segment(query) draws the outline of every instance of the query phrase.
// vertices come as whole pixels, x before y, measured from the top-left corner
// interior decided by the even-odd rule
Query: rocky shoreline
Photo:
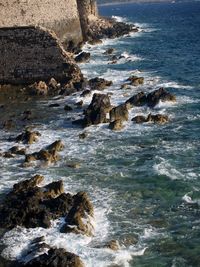
[[[80,139],[87,138],[87,132],[81,130],[92,125],[97,125],[103,123],[107,124],[108,128],[115,131],[119,131],[123,129],[125,124],[129,117],[129,111],[135,107],[147,105],[154,113],[154,107],[160,102],[170,101],[175,103],[176,97],[163,88],[157,89],[147,94],[140,92],[134,95],[123,103],[117,106],[113,106],[109,94],[101,93],[104,89],[108,88],[112,85],[112,81],[108,81],[99,77],[95,77],[89,80],[82,74],[77,64],[90,61],[90,55],[81,50],[80,46],[77,49],[73,48],[76,53],[71,55],[71,63],[68,72],[68,76],[66,80],[56,81],[53,76],[49,81],[38,81],[21,89],[20,85],[15,91],[12,86],[2,85],[0,91],[5,92],[5,98],[16,102],[22,99],[25,101],[41,99],[45,101],[55,96],[61,97],[73,94],[78,92],[82,98],[82,102],[74,103],[73,107],[67,103],[62,110],[69,113],[74,108],[78,108],[82,110],[82,117],[75,120],[71,119],[72,123],[80,127]],[[60,229],[60,233],[73,233],[79,235],[93,236],[95,229],[93,224],[94,216],[94,207],[87,193],[82,191],[72,195],[64,190],[63,181],[57,181],[44,185],[44,176],[38,174],[30,178],[15,184],[12,189],[8,194],[3,196],[0,205],[0,228],[5,232],[16,227],[36,228],[34,227],[50,228],[53,220],[63,217],[65,221]],[[1,121],[1,128],[11,133],[13,128],[18,130],[19,136],[10,136],[9,140],[17,143],[7,151],[0,151],[0,156],[6,158],[12,158],[23,157],[23,162],[20,163],[22,168],[26,168],[32,166],[48,166],[60,160],[60,153],[65,145],[62,140],[56,140],[50,144],[33,153],[27,153],[27,149],[40,138],[40,133],[28,127],[34,120],[34,115],[32,110],[24,110],[20,116],[10,117]],[[29,267],[33,266],[66,267],[83,267],[84,264],[79,256],[62,249],[51,247],[45,242],[45,238],[41,237],[31,241],[23,258],[22,262],[15,262],[13,266],[25,266]],[[139,30],[132,25],[117,22],[113,20],[100,18],[99,20],[91,22],[88,34],[88,42],[90,45],[100,43],[102,38],[114,38],[138,31]],[[154,123],[161,124],[166,123],[170,120],[166,115],[158,114],[149,114],[148,117],[139,116],[132,118],[133,123]],[[144,83],[144,77],[131,76],[122,84],[122,88],[127,88],[130,86],[138,86]],[[110,242],[99,246],[113,250],[118,250],[120,246],[117,240],[111,240]],[[115,64],[119,58],[113,54],[114,50],[104,51],[108,57],[112,57],[112,64]],[[89,95],[92,95],[92,101],[86,108],[84,105],[84,98]],[[68,167],[73,168],[78,168],[78,163],[68,163]],[[59,105],[56,101],[49,108],[53,108]],[[2,101],[1,108],[3,110],[6,104]],[[6,91],[10,86],[11,95]],[[94,90],[100,92],[94,94]],[[7,264],[2,263],[2,267]]]

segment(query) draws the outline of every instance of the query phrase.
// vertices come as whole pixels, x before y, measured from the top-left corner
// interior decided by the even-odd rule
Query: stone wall
[[[77,1],[75,0],[17,0],[0,0],[0,27],[9,27],[32,26],[43,26],[49,29],[54,30],[59,38],[63,41],[66,39],[72,39],[77,42],[82,40],[82,33],[80,25],[79,13],[77,7]]]
[[[74,63],[67,52],[66,53],[55,34],[48,30],[38,27],[18,27],[14,28],[0,28],[0,84],[26,84],[41,80],[46,81],[53,77],[59,81],[68,79],[69,71],[71,67],[75,67]]]

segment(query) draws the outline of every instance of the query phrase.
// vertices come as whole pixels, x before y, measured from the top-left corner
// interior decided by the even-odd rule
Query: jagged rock
[[[153,122],[159,124],[163,124],[168,122],[169,120],[168,116],[167,115],[159,114],[154,115],[150,114],[149,114],[147,118],[147,122]]]
[[[17,146],[13,146],[13,147],[9,149],[9,152],[15,155],[25,155],[26,153],[26,149],[25,148],[21,148]]]
[[[81,94],[80,96],[82,97],[86,97],[91,95],[92,94],[91,90],[84,90]]]
[[[169,101],[174,102],[176,101],[176,97],[170,93],[165,90],[164,88],[161,88],[152,92],[147,95],[147,105],[150,107],[155,107],[159,102],[160,101],[164,102]]]
[[[76,55],[75,60],[77,63],[81,63],[88,62],[90,59],[91,54],[86,52],[84,52],[80,53],[77,57]]]
[[[15,141],[18,142],[22,142],[26,144],[34,144],[32,143],[37,142],[39,136],[40,138],[41,134],[38,132],[37,131],[33,132],[32,132],[28,130],[26,130],[26,131],[16,137]]]
[[[59,88],[60,86],[60,84],[53,78],[51,78],[48,85],[49,87],[55,90]]]
[[[64,110],[67,111],[72,111],[73,109],[71,106],[67,105],[65,105]]]
[[[128,104],[133,107],[134,106],[142,106],[146,104],[147,98],[146,100],[146,95],[142,92],[139,93],[130,98],[126,101],[126,104]]]
[[[143,85],[144,81],[144,78],[142,77],[132,76],[130,77],[129,77],[127,81],[131,82],[130,83],[130,85],[136,86]]]
[[[110,112],[110,121],[120,120],[123,121],[128,121],[128,110],[126,104],[121,104],[123,105],[120,105],[116,107],[113,108]]]
[[[79,134],[79,139],[83,139],[87,138],[88,134],[87,132],[84,132]]]
[[[39,152],[35,152],[31,154],[27,154],[25,158],[25,163],[30,163],[30,162],[39,160],[44,161],[51,163],[55,162],[59,160],[59,157],[58,152],[62,150],[63,150],[64,146],[61,140],[58,140],[53,143],[45,148],[45,149],[40,150]]]
[[[105,55],[109,55],[114,54],[112,53],[116,50],[113,48],[108,48],[104,53]]]
[[[112,107],[110,103],[110,99],[108,95],[102,94],[94,94],[91,103],[85,111],[84,114],[85,114],[85,118],[82,121],[82,125],[85,127],[89,126],[93,124],[96,125],[100,123],[104,123],[108,122],[107,116],[106,116]]]
[[[89,85],[92,91],[93,90],[99,90],[101,91],[110,86],[113,84],[112,81],[108,81],[102,78],[99,78],[97,77],[89,80]]]
[[[5,152],[0,156],[3,156],[5,158],[14,158],[15,156],[13,153],[9,152]]]
[[[109,128],[114,131],[118,131],[123,129],[124,128],[123,123],[121,120],[116,120],[111,122],[110,123]]]
[[[116,240],[112,240],[110,241],[103,245],[105,246],[102,247],[107,248],[108,248],[114,251],[116,251],[120,249],[120,246],[118,241]]]
[[[34,84],[33,84],[29,86],[33,94],[37,95],[46,96],[48,93],[49,88],[48,88],[47,84],[43,81],[41,81],[37,83],[36,81]]]
[[[24,265],[22,266],[27,267],[84,267],[84,265],[80,258],[76,255],[65,250],[64,249],[50,248],[48,251],[48,252],[34,258]]]
[[[147,118],[145,116],[137,115],[139,116],[135,116],[132,120],[133,121],[136,123],[142,123],[147,122]]]
[[[63,185],[62,181],[54,182],[44,187],[38,187],[44,179],[44,176],[36,175],[30,179],[18,183],[13,186],[13,190],[7,194],[5,198],[0,205],[0,228],[11,229],[17,226],[23,226],[28,228],[32,228],[39,227],[47,228],[51,226],[51,220],[56,219],[67,214],[73,205],[73,197],[69,194],[64,193]]]
[[[74,203],[65,220],[66,224],[61,228],[61,232],[67,233],[71,233],[72,232],[76,234],[83,234],[88,236],[92,236],[94,231],[94,228],[91,221],[94,215],[94,211],[93,206],[86,192],[78,192],[74,197]]]

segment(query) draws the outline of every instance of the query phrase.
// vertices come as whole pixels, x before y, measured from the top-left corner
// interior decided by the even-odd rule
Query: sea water
[[[80,117],[83,111],[76,109],[70,113],[64,112],[63,108],[66,103],[74,103],[83,99],[86,108],[93,96],[82,99],[78,93],[72,96],[47,101],[42,100],[29,104],[23,102],[12,107],[14,112],[30,107],[36,112],[35,127],[42,135],[37,143],[28,147],[28,152],[34,152],[58,139],[64,140],[65,148],[61,154],[62,160],[54,165],[22,168],[23,156],[16,159],[0,159],[1,168],[0,188],[2,197],[17,182],[37,173],[44,175],[46,183],[63,178],[66,192],[74,193],[85,190],[90,196],[95,208],[95,236],[90,238],[72,234],[64,234],[59,232],[63,219],[52,222],[51,229],[25,229],[19,227],[5,234],[1,241],[5,248],[2,253],[4,257],[14,259],[23,259],[23,254],[32,239],[39,236],[45,236],[45,242],[53,246],[60,247],[79,255],[87,267],[128,266],[142,267],[189,266],[200,267],[200,118],[200,3],[191,1],[187,3],[138,4],[125,4],[100,7],[100,15],[113,16],[119,21],[133,23],[140,28],[139,32],[114,40],[104,40],[102,44],[94,46],[86,45],[83,50],[91,52],[91,62],[79,65],[87,78],[102,77],[113,81],[113,85],[104,92],[111,93],[111,101],[113,105],[119,105],[138,92],[143,91],[147,93],[159,88],[164,87],[178,98],[176,103],[160,103],[153,110],[146,107],[137,107],[132,109],[125,127],[122,131],[114,132],[108,129],[108,125],[91,126],[85,130],[89,135],[85,140],[79,140],[81,129],[72,125],[71,120]],[[130,120],[137,115],[147,115],[151,112],[153,114],[159,113],[168,115],[171,121],[165,125],[143,124],[135,124]],[[121,86],[130,75],[145,77],[144,85],[121,90]],[[111,251],[105,248],[97,248],[99,244],[113,239],[118,240],[121,246],[120,251]],[[111,64],[111,59],[103,53],[109,48],[114,48],[117,56],[124,56],[115,64]],[[1,150],[3,151],[16,144],[4,141],[10,134],[1,130]],[[80,163],[80,169],[70,169],[65,165],[69,161]],[[59,107],[52,109],[47,106],[55,102],[60,103]]]

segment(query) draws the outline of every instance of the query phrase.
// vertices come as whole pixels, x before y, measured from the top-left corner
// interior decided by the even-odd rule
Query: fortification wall
[[[0,28],[3,27],[35,26],[43,26],[49,29],[54,30],[62,42],[67,39],[70,40],[77,41],[77,42],[82,40],[82,33],[81,29],[78,9],[76,0],[41,0],[43,1],[35,0],[0,0]]]
[[[47,30],[40,27],[21,27],[19,28],[1,28],[0,31],[0,84],[26,84],[41,80],[46,81],[53,77],[59,81],[67,78],[70,68],[73,64],[72,60],[63,48],[55,34]]]

